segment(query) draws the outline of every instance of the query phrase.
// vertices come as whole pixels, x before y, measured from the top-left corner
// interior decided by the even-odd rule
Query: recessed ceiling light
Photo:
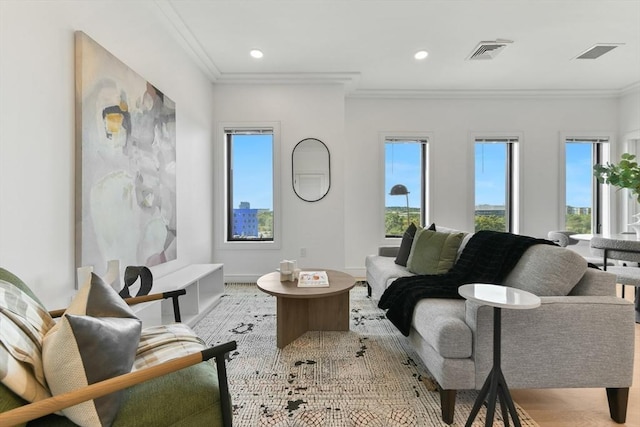
[[[250,51],[250,55],[254,58],[259,59],[263,57],[264,56],[263,52],[257,49],[254,49]]]
[[[422,50],[415,53],[414,58],[417,60],[422,60],[428,57],[428,52],[424,50]]]

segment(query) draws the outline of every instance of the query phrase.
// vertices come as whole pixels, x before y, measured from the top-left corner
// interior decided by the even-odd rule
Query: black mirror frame
[[[292,183],[291,183],[293,190],[297,197],[306,202],[317,202],[321,200],[326,197],[330,190],[331,186],[331,158],[330,152],[326,144],[322,141],[316,138],[304,138],[297,143],[294,147],[292,151],[291,159],[292,173]],[[311,140],[316,141],[323,145],[326,151],[327,155],[327,161],[328,185],[326,190],[320,198],[312,200],[307,199],[301,196],[297,191],[295,187],[295,168],[294,157],[296,149],[300,144],[304,142]]]

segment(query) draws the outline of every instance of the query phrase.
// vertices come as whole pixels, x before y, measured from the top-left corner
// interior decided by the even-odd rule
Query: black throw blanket
[[[487,231],[479,231],[472,236],[463,250],[458,261],[447,273],[436,275],[421,275],[397,278],[385,291],[379,302],[378,306],[383,309],[388,309],[386,316],[405,336],[409,335],[414,309],[419,300],[426,298],[461,298],[458,293],[458,287],[464,284],[473,283],[484,283],[501,285],[504,279],[515,266],[522,255],[530,246],[537,244],[555,244],[547,240],[501,232]]]

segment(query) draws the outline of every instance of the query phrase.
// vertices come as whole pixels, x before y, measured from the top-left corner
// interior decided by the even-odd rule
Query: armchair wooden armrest
[[[0,425],[9,426],[23,423],[58,411],[62,409],[124,389],[154,378],[188,367],[215,357],[221,398],[223,423],[225,427],[232,425],[231,402],[228,387],[225,360],[225,354],[238,348],[234,340],[226,343],[206,349],[200,352],[169,361],[159,365],[115,377],[66,393],[32,403],[0,414]]]
[[[178,299],[181,296],[186,294],[186,290],[184,289],[177,290],[134,297],[123,299],[129,305],[134,305],[136,304],[171,298],[173,302],[174,316],[175,322],[181,322],[181,317]],[[54,318],[61,317],[65,311],[65,309],[59,309],[48,312]]]

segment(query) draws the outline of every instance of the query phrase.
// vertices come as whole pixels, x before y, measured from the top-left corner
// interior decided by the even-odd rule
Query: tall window
[[[412,222],[418,225],[424,225],[426,199],[425,195],[426,191],[427,138],[395,138],[387,137],[385,143],[385,237],[401,237],[408,226]]]
[[[274,148],[274,134],[272,128],[260,128],[256,129],[225,129],[226,150],[227,158],[227,241],[273,241],[274,221],[274,172],[273,168]]]
[[[608,138],[601,139],[577,138],[565,138],[565,211],[565,229],[579,233],[600,233],[602,221],[602,201],[601,188],[593,174],[593,165],[603,163],[604,144],[608,142]]]
[[[475,231],[486,230],[514,232],[514,213],[515,149],[518,138],[475,138]]]

